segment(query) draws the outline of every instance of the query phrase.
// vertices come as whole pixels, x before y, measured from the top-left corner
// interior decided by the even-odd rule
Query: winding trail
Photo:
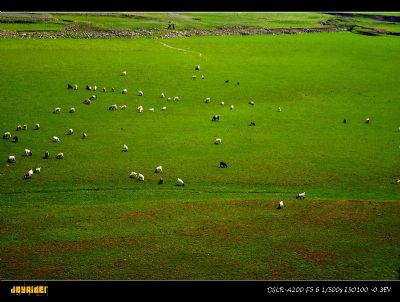
[[[199,56],[202,56],[202,53],[195,51],[183,49],[174,47],[166,44],[162,42],[159,43],[166,47],[177,50],[187,52],[191,52],[199,54]]]

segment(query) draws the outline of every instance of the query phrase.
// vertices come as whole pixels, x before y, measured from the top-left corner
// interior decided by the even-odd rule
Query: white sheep
[[[301,192],[303,193],[299,193],[296,197],[296,199],[304,199],[305,197],[305,192]]]
[[[216,138],[214,142],[214,144],[217,144],[218,145],[222,143],[222,139],[220,138]]]
[[[133,171],[134,172],[130,172],[132,173],[128,176],[131,178],[137,178],[138,176],[138,174],[137,173]]]
[[[63,159],[64,157],[64,153],[60,152],[62,153],[58,153],[56,157],[58,159]]]
[[[122,94],[126,94],[128,90],[126,88],[122,90]]]
[[[143,96],[143,91],[139,90],[138,93],[139,96]]]
[[[231,105],[230,108],[230,110],[233,110],[234,109],[234,105]]]
[[[122,151],[125,152],[129,151],[128,150],[128,146],[124,144]]]
[[[94,92],[95,91],[97,90],[97,86],[95,85],[93,88]]]
[[[249,103],[247,104],[254,105],[254,101],[249,101]]]
[[[163,166],[157,166],[155,170],[155,173],[162,173],[163,172],[162,167]]]
[[[89,99],[86,99],[82,102],[85,103],[83,104],[90,105],[92,101]]]
[[[120,108],[122,110],[126,110],[127,109],[127,105],[121,105]]]
[[[154,112],[154,108],[152,107],[150,108],[149,109],[150,112]]]
[[[139,173],[138,176],[138,180],[140,181],[144,181],[144,175],[143,175]]]
[[[38,123],[36,123],[35,128],[37,130],[41,129],[40,128],[40,124]]]
[[[102,90],[104,91],[102,92],[106,92],[106,88],[104,86]]]
[[[165,98],[165,94],[163,93],[161,93],[160,97],[163,98]]]
[[[17,125],[16,131],[20,131],[22,128],[22,126],[21,125]]]
[[[67,133],[68,135],[72,135],[73,133],[73,129],[71,128],[69,129],[68,129]]]
[[[56,107],[56,109],[55,107],[53,113],[57,114],[60,113],[61,109],[60,107]]]
[[[41,173],[41,167],[37,167],[36,169],[35,167],[34,173]]]
[[[200,70],[200,65],[197,65],[195,69],[198,70]]]
[[[203,80],[205,78],[203,74],[201,77]]]
[[[26,124],[25,123],[22,127],[22,130],[27,130],[27,128],[28,128]]]
[[[71,109],[70,107],[69,113],[75,113],[75,111],[76,111],[74,107],[72,107]]]
[[[16,162],[16,158],[15,155],[9,155],[8,160],[6,160],[10,163],[15,163]]]
[[[78,90],[78,85],[75,85],[74,88],[76,90]]]
[[[52,141],[55,143],[60,142],[60,140],[57,136],[53,136]]]
[[[5,132],[3,135],[3,139],[10,139],[12,135],[11,134],[10,132]]]
[[[195,75],[193,75],[192,78],[194,80],[198,77]]]
[[[282,111],[281,107],[278,107],[278,112],[282,112]]]
[[[370,118],[366,118],[365,123],[369,124],[370,120]]]
[[[31,150],[27,149],[25,149],[24,152],[24,156],[32,156],[32,154]]]
[[[177,180],[176,185],[179,186],[184,186],[185,185],[183,180],[179,178],[177,178]]]
[[[169,97],[168,96],[167,101],[170,101],[172,99]]]
[[[205,103],[210,103],[211,100],[210,97],[208,97],[205,99]]]
[[[24,178],[26,179],[30,179],[31,178],[33,174],[33,170],[31,169],[25,174]]]
[[[87,136],[87,134],[85,133],[84,134],[83,132],[82,137],[84,140]]]
[[[162,111],[166,111],[167,109],[166,105],[165,107],[164,105],[162,108]]]
[[[221,100],[220,105],[224,105],[225,104],[223,100],[222,102]]]
[[[124,70],[121,74],[121,76],[126,76],[127,72],[125,71]]]
[[[283,201],[280,201],[278,205],[278,208],[276,209],[283,209],[284,205]]]
[[[179,96],[175,96],[174,99],[174,101],[179,101]]]
[[[137,106],[137,109],[136,109],[138,113],[142,113],[143,111],[143,107],[141,104],[138,108]]]

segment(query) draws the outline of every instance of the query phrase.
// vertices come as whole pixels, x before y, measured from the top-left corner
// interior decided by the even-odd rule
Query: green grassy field
[[[0,97],[0,129],[18,135],[20,142],[0,141],[0,278],[103,279],[397,279],[399,266],[400,185],[395,183],[400,177],[399,86],[400,39],[392,36],[369,37],[346,33],[302,34],[304,35],[200,37],[161,40],[152,38],[97,40],[51,39],[25,40],[1,39],[0,44]],[[23,180],[24,173],[32,167],[42,167],[42,172],[29,180]],[[158,164],[163,166],[165,184],[157,185],[159,177],[153,171]],[[139,182],[128,177],[131,171],[143,173],[146,181]],[[81,102],[95,92],[99,98],[89,107]],[[127,110],[108,111],[108,107],[114,103],[128,106]],[[98,85],[98,92],[84,91],[85,84]],[[17,163],[8,165],[5,161],[10,154],[16,154]],[[159,98],[162,91],[169,97],[180,96],[177,102]],[[28,131],[15,132],[17,124],[28,124]],[[31,149],[34,156],[27,158],[21,156],[25,148]],[[304,201],[295,200],[296,194],[305,191],[307,195]],[[276,207],[279,200],[285,200],[286,207],[279,212]],[[80,85],[77,91],[66,89],[67,83]],[[175,187],[178,176],[185,181],[185,187]],[[229,169],[218,169],[219,161],[228,162]],[[221,114],[220,122],[210,122],[214,114]],[[63,151],[66,159],[56,160],[54,155]],[[60,136],[60,144],[50,142],[53,135]],[[222,145],[213,145],[215,137],[222,137]],[[46,150],[50,151],[51,159],[41,159]],[[134,109],[143,104],[145,111],[140,114]],[[60,114],[51,113],[55,107],[63,108]],[[129,152],[121,152],[123,144],[129,145]],[[68,128],[74,128],[75,134],[66,136]],[[70,107],[76,107],[76,114],[67,113]],[[40,123],[41,130],[33,130],[35,123]],[[80,136],[84,131],[89,135],[84,141]],[[206,96],[211,98],[211,104],[203,103]],[[193,69],[198,63],[202,66],[200,72]],[[121,94],[122,88],[129,88],[126,95]],[[128,71],[126,77],[120,76],[122,70]],[[363,122],[368,117],[372,120],[368,125]],[[138,90],[145,92],[143,97],[137,95]],[[254,100],[255,106],[248,105],[249,100]]]

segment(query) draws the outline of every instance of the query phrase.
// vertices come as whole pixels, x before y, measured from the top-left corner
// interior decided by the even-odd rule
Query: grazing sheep
[[[127,93],[127,89],[126,88],[122,90],[122,94],[126,94]]]
[[[122,110],[126,110],[127,109],[127,105],[121,105],[120,108]]]
[[[16,131],[20,131],[22,128],[21,124],[20,126],[19,124],[16,129]]]
[[[167,109],[166,105],[165,107],[164,105],[162,108],[162,111],[166,111]]]
[[[69,113],[75,113],[76,110],[73,106],[71,109],[70,107]]]
[[[139,173],[138,176],[138,180],[140,181],[144,181],[144,175],[143,175]]]
[[[400,126],[398,129],[398,132],[400,132]]]
[[[97,99],[97,95],[93,95],[89,97],[90,100],[94,100]]]
[[[162,166],[157,166],[155,170],[155,173],[162,173],[163,171],[162,170]]]
[[[115,90],[113,86],[111,90],[113,92],[115,92]]]
[[[97,90],[97,86],[94,86],[93,89],[93,91],[96,91]]]
[[[369,124],[370,122],[370,118],[367,118],[365,121],[366,124]]]
[[[211,121],[219,121],[220,120],[220,116],[219,115],[215,115],[213,116]]]
[[[24,179],[30,179],[31,178],[33,174],[33,170],[31,169],[25,174]]]
[[[163,98],[165,98],[165,94],[163,93],[161,93],[160,97]]]
[[[277,111],[279,112],[282,112],[281,106],[280,108],[279,106]]]
[[[92,87],[88,85],[86,85],[86,90],[92,90]]]
[[[89,105],[91,104],[91,100],[89,99],[85,99],[83,102],[84,104]]]
[[[280,201],[278,205],[277,209],[283,209],[284,205],[283,201]]]
[[[104,91],[102,92],[106,92],[106,88],[104,86],[102,90]]]
[[[210,103],[211,100],[208,96],[205,100],[205,103]]]
[[[60,142],[60,140],[57,136],[53,136],[52,140],[54,143],[59,142]]]
[[[138,174],[137,173],[133,171],[133,172],[130,173],[129,178],[137,178],[138,176]]]
[[[67,135],[72,135],[73,134],[73,130],[71,127],[69,130],[68,128]]]
[[[64,157],[64,153],[60,152],[62,153],[58,153],[56,157],[58,159],[63,159]]]
[[[57,114],[60,113],[61,109],[60,107],[56,107],[53,112],[53,113]]]
[[[158,184],[163,184],[164,182],[162,177],[160,177],[160,181],[159,179]]]
[[[87,138],[87,134],[85,133],[82,134],[82,139],[83,139]]]
[[[155,111],[153,107],[149,108],[150,113],[151,112],[154,112]]]
[[[178,178],[176,184],[178,186],[184,186],[185,185],[182,179]]]
[[[305,197],[305,192],[301,192],[303,193],[299,193],[296,197],[296,199],[302,199],[302,201]]]
[[[250,126],[254,126],[257,125],[253,122],[252,122],[248,125]]]
[[[194,80],[198,77],[195,75],[193,75],[192,78]]]
[[[78,85],[75,85],[74,88],[74,90],[78,90]]]
[[[172,99],[169,97],[168,96],[167,101],[170,101]]]
[[[179,96],[175,96],[174,99],[174,101],[179,101]]]
[[[3,139],[10,139],[12,135],[11,134],[10,132],[5,132],[3,135]]]
[[[220,162],[220,166],[218,167],[223,168],[228,168],[228,165],[224,162]]]
[[[26,124],[25,123],[22,127],[22,131],[23,129],[24,131],[28,129],[26,128],[28,128]]]
[[[137,109],[136,109],[138,113],[142,113],[143,111],[143,107],[141,104],[138,108],[137,106]]]
[[[205,78],[203,74],[201,77],[203,80]]]
[[[124,144],[122,151],[125,152],[129,151],[128,150],[128,146]]]
[[[24,152],[24,156],[32,156],[32,154],[31,150],[27,149],[25,149]]]
[[[109,109],[110,111],[114,111],[117,110],[117,106],[118,105],[114,104],[110,106]]]
[[[73,89],[73,86],[69,84],[67,85],[67,89]]]
[[[39,130],[40,129],[40,125],[38,122],[35,126],[35,130]]]
[[[39,168],[35,168],[34,173],[41,173],[41,167],[37,167]]]
[[[13,143],[18,143],[19,139],[17,136],[14,136],[12,140]]]
[[[7,162],[10,163],[15,163],[16,161],[16,159],[14,155],[9,155]]]
[[[249,101],[248,105],[249,104],[253,106],[254,106],[254,101]]]
[[[223,100],[222,102],[221,100],[220,105],[224,105],[225,104]]]
[[[127,72],[125,71],[124,70],[121,74],[121,76],[126,76]]]
[[[222,139],[220,138],[216,138],[214,142],[214,144],[218,144],[216,145],[222,144]]]
[[[195,69],[196,70],[200,70],[200,65],[197,65]]]
[[[49,151],[46,151],[44,156],[43,159],[48,159],[50,156]]]
[[[234,105],[231,105],[230,108],[230,110],[233,110],[234,109]]]
[[[139,90],[138,93],[139,96],[143,96],[143,91]]]

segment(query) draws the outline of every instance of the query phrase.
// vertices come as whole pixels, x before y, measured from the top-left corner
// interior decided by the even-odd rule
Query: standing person
[[[172,24],[172,28],[174,31],[175,27],[174,23],[172,23]]]
[[[171,25],[172,25],[170,20],[168,23],[168,29],[171,29]]]

